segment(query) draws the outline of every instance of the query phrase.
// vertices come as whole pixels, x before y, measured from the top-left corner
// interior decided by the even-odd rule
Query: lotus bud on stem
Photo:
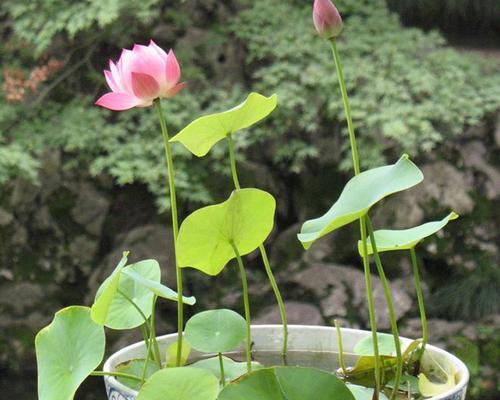
[[[340,14],[336,8],[330,0],[315,0],[313,11],[313,21],[317,31],[320,36],[330,41],[340,87],[342,96],[345,116],[347,121],[349,138],[355,176],[360,173],[360,166],[355,134],[353,125],[352,118],[342,66],[336,44],[336,38],[342,30],[343,24]],[[374,400],[378,399],[381,386],[381,370],[377,337],[376,320],[371,276],[370,265],[367,249],[367,234],[366,217],[364,216],[359,219],[360,225],[360,233],[363,251],[363,265],[371,331],[375,361],[374,369],[375,383]]]

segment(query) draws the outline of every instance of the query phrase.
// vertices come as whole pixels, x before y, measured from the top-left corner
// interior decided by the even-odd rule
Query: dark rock
[[[329,316],[345,316],[345,310],[351,309],[355,310],[358,320],[362,322],[367,326],[369,321],[365,285],[364,273],[352,267],[329,264],[317,264],[293,275],[290,280],[314,293],[321,302],[323,308],[323,314]],[[373,294],[376,311],[377,328],[386,330],[390,328],[390,322],[382,286],[380,279],[372,275]],[[400,319],[410,311],[413,303],[411,298],[405,289],[406,285],[399,279],[390,283],[392,297],[397,318]],[[344,303],[333,304],[333,298]]]
[[[77,196],[75,205],[71,211],[71,215],[75,222],[83,226],[87,232],[93,235],[98,236],[100,233],[109,208],[109,202],[106,197],[102,194],[89,182],[81,182],[77,188]]]
[[[1,207],[0,210],[0,226],[4,227],[10,225],[14,219],[14,216]]]
[[[318,308],[311,304],[291,301],[284,304],[286,309],[288,322],[289,324],[312,325],[322,325],[324,321]],[[281,324],[281,318],[277,304],[266,308],[255,318],[252,321],[253,324]]]

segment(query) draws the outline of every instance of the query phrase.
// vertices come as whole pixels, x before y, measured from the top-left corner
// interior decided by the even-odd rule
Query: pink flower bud
[[[343,28],[343,24],[342,19],[337,9],[331,1],[332,0],[315,0],[313,8],[313,21],[318,34],[325,39],[331,39],[337,37],[341,32]]]

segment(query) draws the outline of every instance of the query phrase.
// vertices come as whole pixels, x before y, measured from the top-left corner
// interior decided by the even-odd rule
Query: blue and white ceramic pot
[[[338,350],[337,343],[336,330],[330,327],[291,325],[289,329],[289,342],[288,347],[290,351],[313,352],[334,352]],[[464,363],[453,355],[434,346],[428,345],[425,352],[429,355],[449,372],[455,372],[456,386],[445,393],[430,399],[437,400],[464,400],[469,379],[469,373]],[[282,325],[253,325],[252,330],[253,351],[261,352],[270,351],[277,352],[281,351],[282,341]],[[144,358],[146,350],[144,343],[140,342],[129,346],[112,355],[106,362],[103,369],[107,372],[111,372],[120,364],[135,358]],[[104,377],[108,400],[136,400],[137,392],[125,386],[112,377]],[[342,329],[342,339],[345,353],[351,352],[357,342],[372,333],[368,331],[349,329]],[[160,354],[165,354],[167,347],[177,339],[177,334],[170,334],[158,338],[160,349]],[[412,340],[401,338],[403,346],[408,345]],[[195,359],[202,355],[193,351],[190,358]],[[426,355],[422,360],[425,371]]]

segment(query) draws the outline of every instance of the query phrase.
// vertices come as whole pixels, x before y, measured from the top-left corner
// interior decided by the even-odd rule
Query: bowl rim
[[[456,356],[440,348],[427,343],[426,348],[436,354],[440,354],[448,360],[455,368],[455,374],[460,373],[460,379],[453,388],[437,396],[429,398],[429,400],[441,400],[448,399],[450,396],[460,392],[463,388],[467,386],[469,379],[469,372],[465,364]],[[105,362],[103,368],[103,372],[113,372],[118,359],[124,358],[126,354],[137,350],[145,346],[143,340],[125,347],[112,354]],[[326,331],[337,334],[334,327],[308,325],[288,325],[288,331],[306,331],[307,333],[322,332]],[[128,396],[137,396],[138,392],[128,387],[120,382],[113,376],[105,376],[104,379],[108,386],[117,389]],[[278,329],[282,329],[282,325],[272,324],[266,324],[262,325],[251,325],[252,331],[272,331]],[[177,332],[156,337],[159,343],[164,342],[168,340],[177,338]],[[340,328],[342,333],[362,333],[364,334],[372,332],[367,330],[348,328]],[[400,340],[404,343],[409,343],[414,340],[400,336]]]

